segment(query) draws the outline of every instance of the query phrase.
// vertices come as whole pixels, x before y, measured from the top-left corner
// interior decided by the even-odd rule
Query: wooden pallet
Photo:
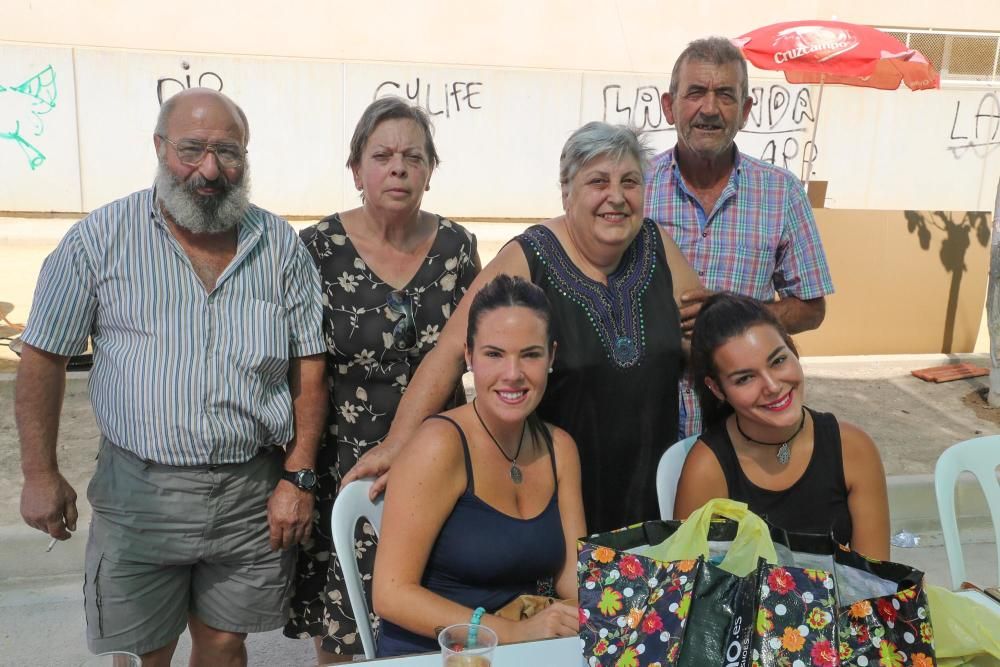
[[[920,369],[911,371],[912,375],[924,381],[939,383],[989,375],[990,371],[988,369],[968,363],[958,363]]]

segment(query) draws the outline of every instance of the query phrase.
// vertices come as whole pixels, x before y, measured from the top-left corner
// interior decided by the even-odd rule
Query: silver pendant
[[[790,448],[788,442],[783,442],[778,448],[776,455],[777,460],[780,464],[784,465],[788,463],[790,459]]]
[[[521,470],[517,467],[516,463],[513,463],[510,469],[510,476],[512,480],[515,484],[521,484],[523,480],[523,476]]]

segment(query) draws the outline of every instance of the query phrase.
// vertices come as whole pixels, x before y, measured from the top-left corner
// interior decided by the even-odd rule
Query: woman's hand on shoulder
[[[459,432],[451,422],[441,418],[428,418],[419,427],[408,446],[400,449],[392,470],[399,469],[399,475],[409,477],[419,475],[426,479],[441,478],[449,481],[460,493],[465,488],[464,475],[464,456]],[[456,475],[460,470],[462,475]]]
[[[370,477],[374,478],[374,482],[369,492],[370,499],[374,502],[377,497],[383,493],[387,485],[389,469],[401,448],[401,444],[397,439],[390,440],[388,436],[381,443],[373,447],[363,454],[356,463],[341,480],[341,489],[354,480]]]
[[[403,438],[396,436],[391,430],[384,440],[363,454],[356,463],[343,478],[341,482],[341,488],[357,479],[373,477],[375,480],[369,493],[372,502],[385,491],[388,482],[390,469],[405,449]],[[421,424],[409,440],[413,443],[422,438],[430,438],[430,443],[425,447],[434,448],[436,442],[439,446],[441,441],[436,441],[429,436],[441,427],[437,424],[443,424],[454,431],[452,427],[441,420],[431,419]]]
[[[701,280],[664,227],[658,226],[672,280],[674,295],[679,311],[681,321],[682,331],[685,337],[689,337],[693,328],[695,320],[704,302],[713,292],[705,289]]]
[[[684,520],[695,510],[713,498],[725,498],[729,496],[727,483],[721,466],[715,455],[705,442],[699,439],[688,453],[679,477],[675,498],[673,519]]]

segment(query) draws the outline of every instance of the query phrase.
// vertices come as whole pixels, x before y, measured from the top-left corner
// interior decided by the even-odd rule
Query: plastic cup
[[[442,663],[444,667],[491,667],[495,648],[498,641],[497,635],[489,628],[481,625],[457,624],[445,628],[439,635],[439,643],[441,647]],[[470,645],[470,633],[474,630],[475,641]]]

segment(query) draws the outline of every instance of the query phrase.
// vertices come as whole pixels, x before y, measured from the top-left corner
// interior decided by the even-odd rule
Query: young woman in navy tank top
[[[706,301],[696,321],[692,338],[691,369],[707,427],[688,455],[679,480],[674,517],[683,519],[711,498],[727,497],[747,503],[750,509],[780,527],[794,532],[832,534],[839,542],[875,559],[889,557],[889,515],[885,476],[879,453],[871,438],[861,430],[828,414],[814,411],[804,406],[805,380],[793,341],[766,306],[752,299],[729,294],[715,294]]]
[[[576,599],[576,540],[585,534],[579,460],[573,439],[564,431],[542,422],[533,414],[544,393],[556,348],[550,332],[548,303],[543,290],[525,280],[500,274],[475,295],[470,311],[465,358],[474,378],[477,398],[471,403],[427,419],[393,465],[387,492],[373,580],[374,609],[383,620],[377,650],[379,657],[437,650],[436,636],[444,626],[468,622],[476,606],[489,612],[480,621],[495,631],[501,643],[574,635],[579,631],[576,605],[556,604],[519,623],[492,614],[519,595],[539,593],[539,584],[553,586],[556,597]]]

